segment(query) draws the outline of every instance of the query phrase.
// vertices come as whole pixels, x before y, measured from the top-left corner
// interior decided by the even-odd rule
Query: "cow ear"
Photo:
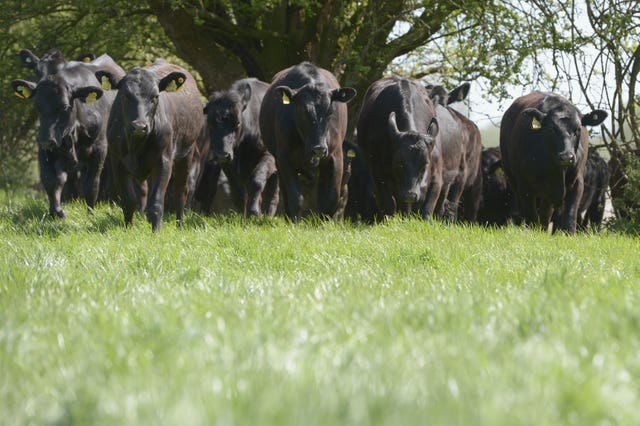
[[[93,53],[89,52],[83,52],[83,53],[79,55],[76,59],[77,61],[87,63],[92,61],[95,59],[95,55]]]
[[[100,86],[103,90],[107,91],[117,87],[119,81],[113,74],[108,71],[100,70],[95,73],[96,78],[100,82]]]
[[[103,90],[97,87],[90,86],[88,87],[84,87],[73,90],[72,99],[77,99],[84,103],[88,104],[92,104],[102,97],[103,93]]]
[[[582,126],[595,126],[599,125],[607,118],[608,114],[606,111],[600,110],[594,110],[587,114],[582,117],[581,122]]]
[[[439,126],[437,122],[436,118],[432,118],[432,119],[427,129],[427,134],[430,136],[435,138],[439,132]]]
[[[180,91],[186,81],[187,77],[184,73],[175,71],[171,73],[164,77],[159,81],[158,86],[160,91],[175,92]]]
[[[528,124],[532,130],[540,130],[542,127],[542,123],[546,115],[546,114],[536,108],[526,108],[522,113],[523,116]]]
[[[291,99],[294,97],[296,92],[293,91],[290,87],[286,86],[279,86],[275,88],[275,89],[278,96],[281,100],[282,105],[287,105],[291,103]]]
[[[502,162],[501,160],[497,160],[492,164],[491,165],[488,170],[488,174],[494,174],[498,175],[502,173],[503,173],[502,166]]]
[[[36,83],[24,80],[19,79],[11,81],[11,84],[15,95],[23,99],[27,99],[31,98],[34,94],[36,89]]]
[[[36,66],[40,59],[28,49],[24,49],[19,52],[19,56],[23,65],[24,66],[30,69],[35,69]]]
[[[238,91],[240,95],[241,103],[241,110],[245,110],[251,98],[252,94],[252,90],[251,85],[247,83],[242,86]]]
[[[357,93],[355,89],[348,87],[342,87],[338,89],[334,89],[331,93],[331,100],[334,101],[347,103],[355,97]]]
[[[395,111],[393,111],[389,114],[388,119],[388,127],[389,135],[393,138],[398,137],[400,133],[397,124]]]
[[[467,98],[468,94],[470,90],[470,83],[466,82],[452,90],[449,94],[447,102],[448,105],[453,103],[462,101]]]

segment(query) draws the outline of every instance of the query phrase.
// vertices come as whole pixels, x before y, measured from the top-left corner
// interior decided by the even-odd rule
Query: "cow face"
[[[217,92],[212,95],[209,101],[204,108],[204,113],[207,118],[207,124],[211,138],[211,148],[214,157],[219,164],[224,164],[233,160],[234,156],[234,151],[242,136],[242,114],[246,107],[251,96],[251,86],[247,84],[239,93],[233,92]]]
[[[77,88],[70,87],[63,79],[56,76],[49,76],[36,85],[34,83],[21,80],[14,80],[12,84],[15,94],[24,99],[33,98],[39,115],[40,126],[37,140],[40,147],[45,150],[59,148],[64,145],[68,148],[72,146],[75,140],[74,132],[77,126],[77,111],[74,105],[74,101],[90,104],[94,103],[102,96],[103,92],[100,88],[92,86]]]
[[[355,89],[345,87],[329,90],[322,86],[308,84],[295,90],[287,86],[278,86],[276,90],[285,108],[292,108],[293,118],[296,130],[304,145],[304,156],[311,166],[317,166],[321,160],[327,157],[329,153],[329,130],[334,123],[336,112],[335,102],[349,102],[356,94]]]
[[[426,176],[430,158],[438,131],[438,126],[435,117],[431,120],[426,134],[413,131],[400,131],[397,126],[395,111],[391,112],[388,118],[388,130],[391,140],[395,141],[396,149],[392,162],[392,167],[397,196],[404,202],[408,204],[416,202],[420,197]]]
[[[577,160],[577,154],[581,141],[589,137],[585,126],[593,126],[601,124],[607,116],[607,112],[600,110],[595,110],[585,115],[581,115],[575,108],[569,108],[563,105],[559,108],[553,108],[546,113],[536,108],[527,108],[521,113],[525,124],[540,138],[541,142],[546,144],[552,160],[564,168],[575,166]]]
[[[118,82],[109,80],[109,85],[116,83],[117,88],[125,124],[125,131],[135,140],[144,140],[154,130],[156,113],[160,98],[160,93],[164,91],[174,92],[180,89],[186,80],[186,74],[179,72],[173,72],[158,81],[153,73],[142,68],[134,68]],[[109,75],[103,73],[96,76],[105,85],[104,77]]]

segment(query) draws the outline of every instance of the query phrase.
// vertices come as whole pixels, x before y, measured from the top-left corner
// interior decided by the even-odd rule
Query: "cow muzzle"
[[[410,204],[414,203],[418,200],[418,196],[417,192],[412,190],[413,191],[407,191],[402,194],[402,201],[408,204]]]
[[[569,151],[565,151],[561,153],[557,157],[559,162],[562,167],[570,167],[575,165],[576,163],[576,157],[574,152]]]
[[[233,158],[231,153],[222,151],[220,152],[216,152],[214,153],[214,157],[215,161],[219,164],[224,164],[229,163],[231,162]]]
[[[147,122],[142,120],[135,120],[130,123],[130,128],[131,130],[135,136],[142,136],[147,135],[149,131],[149,127]]]
[[[328,156],[328,148],[322,145],[318,145],[311,148],[310,162],[313,166],[318,165],[320,161]]]

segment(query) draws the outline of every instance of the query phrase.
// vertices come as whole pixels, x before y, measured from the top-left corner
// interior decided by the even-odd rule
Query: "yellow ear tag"
[[[173,79],[170,83],[168,83],[165,90],[168,92],[176,92],[178,88],[176,83]]]
[[[290,99],[286,93],[286,92],[283,91],[282,94],[282,103],[286,105],[290,104]]]
[[[93,104],[97,102],[97,92],[91,92],[86,96],[85,101],[85,103],[88,104]]]
[[[26,86],[17,86],[16,88],[15,95],[23,99],[27,99],[29,98],[31,94],[31,90]]]
[[[531,124],[531,129],[536,130],[538,130],[542,128],[541,122],[534,116],[532,119]]]
[[[497,176],[503,176],[504,174],[504,170],[500,167],[499,167],[495,169],[494,174]]]
[[[103,75],[101,78],[101,88],[104,90],[111,90],[112,87],[111,82],[110,82],[108,77]]]
[[[91,58],[89,57],[84,57],[82,60],[82,62],[87,63],[91,62]]]
[[[461,90],[458,94],[458,101],[460,101],[464,100],[464,95],[462,91]]]
[[[178,79],[178,83],[183,84],[185,80],[183,79],[185,78],[179,77]]]
[[[348,149],[347,152],[347,157],[350,158],[354,158],[356,157],[356,153],[355,150],[351,149]]]

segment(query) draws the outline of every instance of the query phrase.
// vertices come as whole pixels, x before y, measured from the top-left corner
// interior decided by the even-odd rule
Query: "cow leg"
[[[83,191],[86,203],[91,211],[97,202],[100,186],[100,179],[103,169],[106,152],[104,153],[96,153],[89,159],[84,177],[83,178]]]
[[[150,186],[146,210],[147,218],[152,226],[152,230],[157,232],[161,230],[162,224],[162,219],[164,211],[164,201],[167,188],[171,175],[172,164],[170,159],[163,156],[152,173],[150,180]]]
[[[269,216],[274,216],[277,211],[279,200],[279,190],[278,177],[277,173],[273,172],[268,178],[263,191],[262,196],[262,210]]]
[[[482,189],[483,184],[482,169],[478,166],[478,170],[471,185],[467,186],[463,191],[462,196],[462,203],[463,207],[462,211],[464,219],[469,222],[476,222],[481,199]]]
[[[259,216],[261,213],[261,200],[266,185],[269,178],[273,173],[274,165],[270,163],[270,157],[263,156],[258,163],[249,177],[249,181],[247,187],[248,204],[247,207],[247,215],[252,216]]]
[[[47,194],[49,201],[49,214],[54,217],[64,218],[66,215],[61,206],[61,198],[62,190],[67,179],[67,174],[64,170],[61,162],[54,159],[53,153],[39,149],[38,156],[41,181]]]
[[[447,221],[453,222],[457,221],[457,217],[460,199],[462,195],[463,187],[462,183],[462,179],[460,175],[452,182],[447,192],[447,197],[443,201],[443,218]]]
[[[177,225],[181,227],[183,223],[183,216],[188,194],[188,181],[192,157],[192,153],[190,155],[175,162],[173,169],[173,188],[175,203]],[[160,222],[162,217],[160,216]]]
[[[374,187],[374,195],[375,199],[378,209],[377,220],[383,220],[385,216],[390,216],[396,213],[396,204],[394,199],[392,190],[389,186],[388,180],[384,182],[375,182]]]
[[[200,202],[200,210],[207,214],[211,212],[212,204],[216,196],[221,169],[219,165],[213,161],[207,161],[204,165],[195,191],[194,198]]]
[[[341,156],[335,156],[330,158],[324,167],[320,166],[318,181],[317,203],[320,214],[326,217],[332,217],[336,212],[340,195],[341,182],[343,169],[343,161]]]
[[[423,219],[427,220],[431,219],[436,209],[438,201],[441,197],[443,183],[442,178],[440,174],[434,174],[431,178],[429,183],[425,200],[421,208],[421,215]]]
[[[303,201],[303,195],[300,189],[298,181],[292,170],[289,167],[283,166],[281,161],[281,165],[278,170],[279,180],[279,185],[282,193],[286,215],[294,222],[298,222],[300,218]]]
[[[538,209],[539,218],[539,222],[543,230],[547,231],[549,227],[549,224],[553,222],[553,230],[557,229],[557,224],[559,216],[551,203],[545,200],[541,200],[540,205]]]
[[[223,166],[223,170],[228,180],[232,197],[235,205],[239,212],[243,215],[246,213],[246,192],[241,182],[241,179],[239,175],[235,166],[235,159],[234,162]]]
[[[577,215],[579,207],[579,203],[584,190],[584,184],[583,179],[579,177],[571,188],[567,192],[564,200],[564,204],[561,217],[559,229],[567,232],[575,235],[577,222]]]
[[[139,198],[136,189],[137,187],[128,171],[118,159],[111,157],[110,165],[112,172],[113,185],[119,197],[120,204],[124,217],[125,226],[130,227],[133,223],[133,215],[137,207],[139,207]],[[143,188],[147,188],[145,184]]]

